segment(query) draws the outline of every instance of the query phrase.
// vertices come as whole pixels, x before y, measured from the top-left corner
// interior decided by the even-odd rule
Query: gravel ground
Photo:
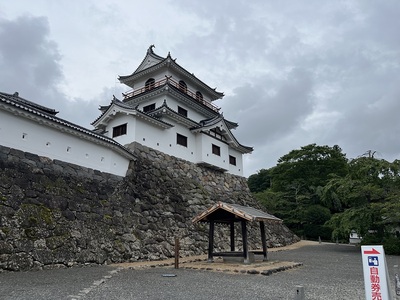
[[[365,299],[363,277],[360,248],[354,246],[317,243],[312,246],[305,246],[297,249],[273,252],[269,253],[269,260],[291,261],[302,262],[303,266],[270,275],[231,274],[223,272],[187,269],[180,269],[176,270],[171,267],[150,267],[146,269],[133,269],[110,266],[50,270],[34,272],[0,273],[0,299],[12,300],[39,299],[68,299],[72,300],[93,299],[145,299],[198,299],[217,300],[228,299],[295,299],[296,285],[304,286],[305,294],[305,299],[348,299],[352,300]],[[400,256],[387,256],[389,272],[392,277],[393,265],[400,264]],[[176,277],[167,277],[163,275],[176,275]]]
[[[109,281],[97,289],[90,295],[95,299],[221,299],[295,299],[296,286],[304,286],[305,299],[328,299],[332,300],[339,299],[365,299],[360,247],[331,244],[317,244],[313,246],[307,246],[292,250],[273,252],[269,253],[269,259],[274,260],[302,262],[304,266],[267,276],[243,274],[229,274],[222,272],[217,272],[164,268],[158,268],[143,270],[133,270],[125,269],[121,271]],[[389,267],[399,263],[399,257],[387,257]],[[173,274],[177,277],[162,277],[166,274]]]

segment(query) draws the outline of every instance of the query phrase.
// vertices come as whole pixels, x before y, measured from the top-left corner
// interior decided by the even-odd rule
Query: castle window
[[[188,111],[185,109],[179,106],[178,107],[178,113],[186,117],[187,117],[187,115]]]
[[[236,157],[229,155],[229,163],[232,165],[236,166]]]
[[[154,110],[156,108],[155,103],[148,105],[143,107],[143,112],[148,112]]]
[[[115,127],[113,127],[113,136],[112,136],[113,138],[119,136],[127,134],[127,125],[126,123]]]
[[[177,133],[177,144],[182,146],[187,147],[188,143],[187,141],[187,137]]]
[[[212,144],[212,153],[216,155],[220,156],[220,147],[216,145]]]
[[[147,80],[145,84],[145,91],[147,91],[153,89],[155,86],[155,79],[151,78]]]
[[[187,91],[187,86],[185,82],[181,80],[180,82],[179,80],[179,88],[182,92],[186,93]]]
[[[201,101],[203,101],[203,96],[201,92],[197,91],[196,94],[196,100]]]

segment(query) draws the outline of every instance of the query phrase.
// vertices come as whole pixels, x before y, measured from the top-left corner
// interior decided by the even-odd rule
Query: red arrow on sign
[[[377,249],[372,248],[372,250],[368,250],[364,251],[364,254],[379,254],[381,253],[376,250]]]

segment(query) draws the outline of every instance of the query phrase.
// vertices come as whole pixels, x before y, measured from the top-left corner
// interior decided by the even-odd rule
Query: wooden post
[[[262,243],[263,250],[263,261],[267,261],[267,245],[266,240],[265,225],[263,221],[260,221],[260,227]]]
[[[234,224],[233,220],[230,224],[230,247],[232,252],[235,251],[235,237],[234,228]]]
[[[179,269],[179,255],[180,245],[179,238],[176,237],[175,240],[175,269]]]
[[[209,240],[208,257],[208,261],[209,263],[213,262],[213,258],[214,240],[214,221],[212,220],[210,220],[209,236]]]
[[[250,263],[248,250],[247,239],[247,227],[246,220],[242,220],[241,223],[242,227],[242,231],[243,247],[243,251],[244,263]]]

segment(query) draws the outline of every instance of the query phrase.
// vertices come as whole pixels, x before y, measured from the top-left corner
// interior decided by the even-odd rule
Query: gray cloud
[[[0,85],[7,88],[10,93],[18,91],[27,98],[32,98],[38,101],[47,101],[43,99],[56,97],[60,96],[55,86],[63,77],[60,61],[61,56],[54,42],[50,41],[47,37],[49,33],[49,26],[46,18],[36,18],[28,16],[24,16],[12,21],[4,20],[0,20],[0,58],[1,65],[0,80]]]
[[[110,102],[113,93],[118,97],[125,88],[111,88],[115,83],[103,81],[106,71],[126,75],[134,70],[150,44],[156,44],[155,52],[165,57],[169,50],[177,62],[205,82],[227,95],[217,102],[227,119],[240,123],[234,134],[242,144],[256,147],[254,153],[246,157],[245,173],[249,175],[260,169],[275,165],[278,158],[293,149],[312,143],[341,146],[348,157],[355,157],[370,149],[375,150],[388,160],[400,158],[400,120],[397,116],[400,107],[400,36],[397,32],[400,27],[400,3],[396,0],[388,0],[384,2],[362,1],[321,1],[317,0],[297,1],[191,1],[177,0],[162,5],[162,10],[150,9],[153,4],[106,4],[101,1],[86,3],[81,14],[76,5],[68,12],[73,22],[82,21],[83,27],[72,26],[71,33],[51,35],[48,18],[28,17],[0,21],[0,88],[9,92],[20,91],[22,96],[60,110],[60,116],[86,126],[98,116],[97,106]],[[51,13],[52,29],[65,27],[65,21],[59,16],[67,12]],[[142,13],[134,20],[130,18],[132,6]],[[91,96],[88,100],[83,93],[78,91],[89,91]],[[67,88],[79,87],[70,94]],[[71,4],[62,6],[67,11]]]
[[[122,88],[109,88],[105,87],[100,91],[98,96],[92,99],[76,98],[71,98],[63,93],[58,86],[64,82],[64,77],[61,64],[62,58],[56,43],[49,38],[50,28],[46,17],[34,17],[26,15],[13,20],[0,19],[0,70],[0,86],[2,91],[10,93],[19,92],[20,96],[27,99],[55,109],[60,112],[57,116],[90,129],[90,124],[99,114],[97,107],[102,104],[107,104],[111,101],[113,93],[121,94]]]
[[[243,120],[239,125],[238,134],[243,142],[258,147],[273,141],[289,133],[299,126],[302,119],[312,112],[312,78],[310,73],[303,69],[296,68],[289,73],[287,79],[283,80],[278,80],[265,77],[261,77],[254,84],[241,87],[234,90],[235,95],[226,98],[224,111],[228,119],[239,120]]]

